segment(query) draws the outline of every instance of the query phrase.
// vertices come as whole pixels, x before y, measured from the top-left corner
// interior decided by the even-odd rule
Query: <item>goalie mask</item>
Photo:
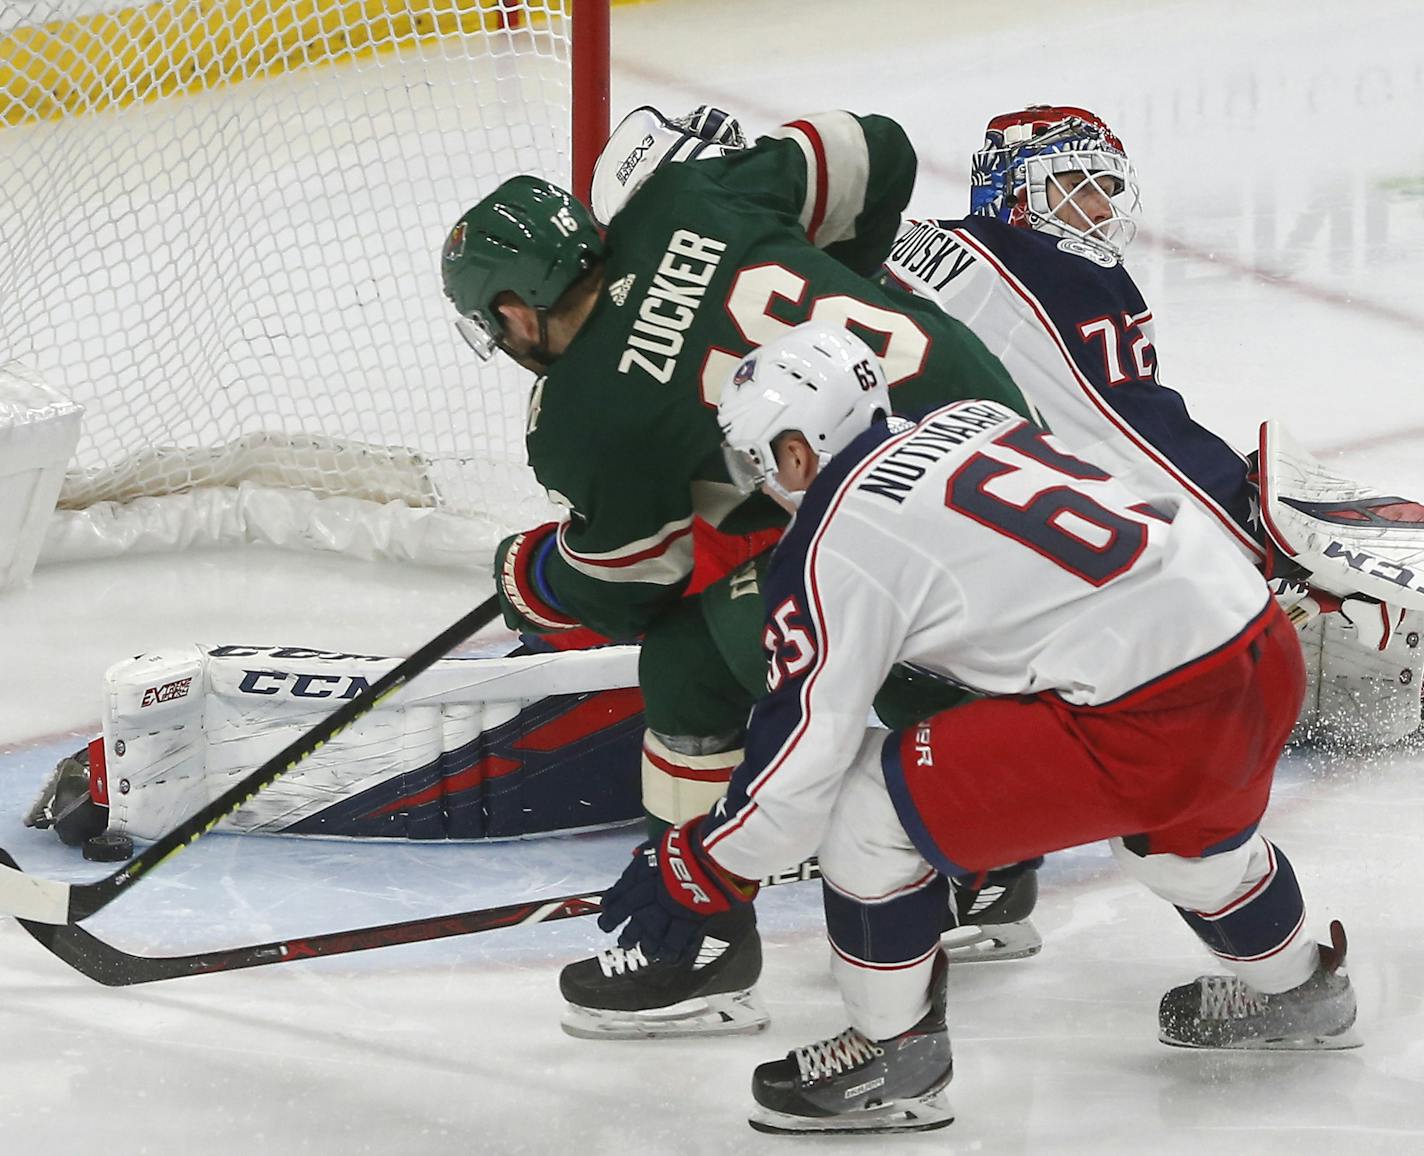
[[[891,409],[888,385],[878,356],[860,339],[842,327],[810,321],[754,351],[740,363],[723,388],[718,411],[730,474],[740,489],[748,493],[763,484],[795,506],[803,493],[788,491],[778,480],[774,442],[782,434],[793,430],[803,434],[823,465]]]
[[[1072,107],[1035,106],[993,118],[987,127],[984,148],[973,156],[970,215],[990,216],[1011,224],[1086,243],[1090,253],[1115,264],[1136,233],[1140,199],[1136,175],[1119,139],[1098,116],[1086,110]]]
[[[562,294],[604,255],[604,241],[588,210],[568,192],[540,178],[522,174],[506,181],[462,216],[445,239],[441,263],[444,291],[460,315],[456,328],[482,359],[488,359],[505,338],[504,326],[493,301],[506,290],[542,313],[554,305]]]

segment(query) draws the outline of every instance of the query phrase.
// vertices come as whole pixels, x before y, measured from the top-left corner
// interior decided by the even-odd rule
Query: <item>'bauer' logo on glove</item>
[[[677,962],[692,957],[702,939],[706,920],[752,900],[757,885],[739,880],[722,870],[704,850],[699,831],[702,817],[665,832],[662,837],[637,849],[623,874],[604,895],[598,925],[607,932],[624,925],[618,941],[626,949],[638,944],[649,959]]]
[[[675,888],[680,886],[683,892],[682,901],[707,907],[708,914],[728,910],[730,906],[724,893],[718,889],[716,902],[708,893],[708,884],[704,884],[705,874],[695,870],[696,864],[690,862],[684,857],[682,845],[682,828],[672,828],[667,832],[663,846],[665,854],[663,865],[666,883],[676,896]],[[666,880],[667,872],[671,874],[672,880]]]

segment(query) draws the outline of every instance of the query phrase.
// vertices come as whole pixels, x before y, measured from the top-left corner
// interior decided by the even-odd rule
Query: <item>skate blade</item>
[[[955,1121],[953,1110],[942,1092],[920,1100],[902,1101],[876,1109],[828,1117],[802,1117],[779,1112],[758,1105],[748,1120],[749,1125],[759,1132],[782,1135],[807,1134],[867,1134],[934,1130],[946,1127]]]
[[[1192,1050],[1235,1051],[1275,1051],[1346,1050],[1361,1047],[1364,1042],[1353,1027],[1333,1035],[1315,1034],[1244,1041],[1239,1043],[1210,1045],[1178,1040],[1159,1033],[1159,1041],[1169,1046]]]
[[[1021,959],[1038,954],[1042,946],[1042,937],[1029,919],[1015,923],[998,925],[967,925],[945,932],[941,938],[941,945],[946,949],[950,963],[988,962]]]
[[[716,1035],[749,1034],[765,1030],[770,1018],[754,988],[749,990],[698,998],[642,1012],[611,1011],[567,1005],[560,1024],[564,1032],[577,1038],[603,1040],[698,1037]]]
[[[24,827],[46,830],[53,826],[52,806],[56,793],[60,772],[57,767],[46,780],[39,793],[23,818]]]

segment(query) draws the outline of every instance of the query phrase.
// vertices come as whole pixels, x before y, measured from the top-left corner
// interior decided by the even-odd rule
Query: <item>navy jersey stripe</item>
[[[1126,316],[1140,323],[1152,315],[1130,275],[1120,265],[1110,269],[1087,265],[1083,258],[1058,252],[1055,238],[978,216],[957,222],[942,222],[964,246],[993,266],[1036,315],[1043,329],[1055,340],[1088,399],[1119,432],[1193,494],[1244,545],[1259,555],[1258,533],[1252,524],[1254,487],[1250,484],[1248,463],[1231,446],[1191,418],[1182,396],[1155,380],[1109,383],[1105,364],[1077,333],[1074,318]],[[1082,268],[1083,277],[1066,277],[1064,272]]]

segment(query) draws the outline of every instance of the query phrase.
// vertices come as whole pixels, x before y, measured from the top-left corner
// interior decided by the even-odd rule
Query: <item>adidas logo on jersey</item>
[[[628,298],[635,279],[635,274],[630,273],[609,285],[608,291],[611,298],[617,306],[623,306]]]

